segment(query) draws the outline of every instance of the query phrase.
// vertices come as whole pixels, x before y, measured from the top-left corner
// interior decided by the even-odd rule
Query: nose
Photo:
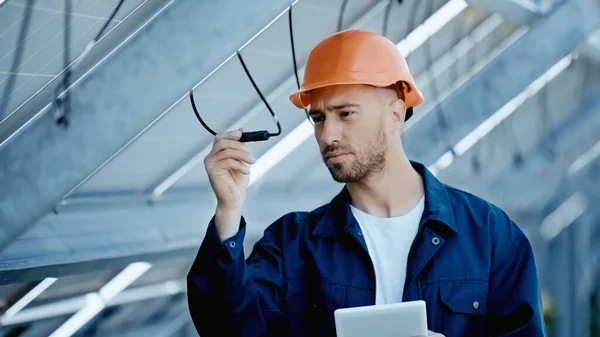
[[[339,142],[341,137],[341,130],[340,123],[334,117],[330,116],[326,118],[320,126],[320,132],[318,132],[318,139],[322,145],[327,145],[331,144],[334,142]]]

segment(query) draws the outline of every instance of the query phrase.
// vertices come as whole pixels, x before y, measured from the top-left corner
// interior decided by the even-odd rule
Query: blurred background
[[[289,211],[309,210],[329,201],[343,186],[333,182],[321,159],[304,112],[294,108],[287,97],[297,89],[294,56],[301,81],[306,55],[319,40],[341,29],[362,28],[384,33],[403,51],[426,101],[415,112],[402,137],[410,158],[428,166],[442,181],[480,196],[502,207],[527,234],[534,248],[543,291],[544,310],[550,336],[600,336],[600,89],[600,0],[361,0],[218,0],[0,0],[0,336],[160,336],[197,336],[187,309],[185,278],[216,205],[202,162],[211,145],[212,137],[196,120],[186,94],[192,87],[201,115],[213,129],[275,130],[274,123],[234,53],[239,50],[252,77],[281,121],[283,136],[250,145],[259,162],[254,165],[245,213],[248,220],[247,252],[271,222]]]

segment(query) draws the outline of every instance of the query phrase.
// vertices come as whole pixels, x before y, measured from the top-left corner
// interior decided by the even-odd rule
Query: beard
[[[387,137],[383,129],[382,127],[374,140],[373,139],[362,148],[357,150],[349,146],[340,145],[336,144],[328,145],[322,152],[323,159],[332,177],[336,182],[343,183],[352,183],[362,181],[373,175],[382,171],[386,163],[387,143]],[[334,151],[346,152],[355,158],[347,162],[343,162],[328,164],[325,158],[327,154]]]

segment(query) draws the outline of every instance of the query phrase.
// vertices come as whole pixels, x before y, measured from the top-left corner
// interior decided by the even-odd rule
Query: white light
[[[397,46],[405,57],[425,43],[429,37],[436,33],[457,16],[468,6],[466,2],[462,0],[452,0],[447,3],[432,15],[422,24],[412,31],[407,37],[397,44]]]
[[[146,262],[137,262],[129,265],[100,289],[98,293],[104,302],[108,302],[121,292],[149,269],[151,268],[151,264]]]
[[[267,151],[267,152],[258,159],[256,163],[252,165],[249,186],[251,185],[259,179],[285,157],[294,150],[313,134],[314,129],[310,121],[308,119],[304,121],[284,138]]]
[[[564,229],[571,224],[580,216],[586,212],[590,204],[588,197],[584,194],[578,191],[558,207],[558,208],[545,218],[540,227],[540,234],[545,240],[550,240],[557,236]]]
[[[125,290],[114,299],[108,303],[108,306],[120,305],[135,302],[166,296],[169,296],[181,293],[186,291],[186,282],[183,280],[169,280],[161,283],[137,287]]]
[[[453,163],[454,159],[454,155],[449,151],[448,151],[442,155],[436,162],[434,165],[438,170],[442,170],[448,167]]]
[[[82,295],[76,297],[40,305],[30,308],[24,309],[14,316],[0,318],[0,325],[4,326],[27,323],[29,322],[76,313],[86,305],[86,295]],[[152,299],[182,293],[186,291],[186,280],[171,280],[165,282],[126,289],[112,300],[105,304],[105,307],[110,307]]]
[[[167,281],[164,285],[165,289],[168,294],[173,295],[178,293],[181,292],[182,287],[176,282],[174,281]]]
[[[434,166],[436,165],[431,165],[427,167],[429,171],[430,171],[433,176],[437,177],[439,173],[439,170]]]
[[[600,28],[590,35],[586,42],[588,44],[600,47]]]
[[[53,283],[58,280],[55,278],[46,278],[32,289],[26,294],[22,297],[12,306],[4,313],[3,317],[11,317],[19,312],[36,298],[44,291],[50,287]]]
[[[528,86],[525,90],[511,100],[461,140],[454,146],[454,150],[457,155],[462,155],[470,149],[480,140],[516,111],[525,101],[539,92],[543,87],[566,69],[571,64],[573,59],[571,53],[558,62],[551,68]]]
[[[52,333],[49,337],[69,337],[74,334],[105,308],[104,303],[101,297],[96,293],[91,293],[86,295],[86,303],[83,308],[70,318]]]
[[[147,271],[152,265],[146,262],[137,262],[129,265],[107,283],[97,292],[90,293],[85,296],[85,305],[75,314],[71,317],[50,335],[50,337],[69,337],[74,334],[105,308],[106,304]]]
[[[574,175],[594,160],[600,156],[600,141],[586,152],[571,164],[567,171],[569,176]]]
[[[75,313],[85,305],[85,295],[81,295],[76,297],[51,303],[38,305],[31,308],[26,308],[24,309],[14,316],[8,317],[3,316],[0,320],[0,325],[4,326],[27,323],[38,320],[42,320],[48,318],[72,314]]]
[[[448,151],[442,155],[438,160],[429,166],[428,165],[428,170],[435,176],[437,176],[441,170],[442,170],[448,167],[452,164],[454,160],[454,156],[451,151]]]

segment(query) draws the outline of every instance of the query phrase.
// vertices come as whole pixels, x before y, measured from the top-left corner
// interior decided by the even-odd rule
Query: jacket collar
[[[421,221],[421,225],[428,221],[433,220],[439,222],[458,234],[458,229],[456,223],[453,208],[445,187],[423,164],[411,161],[413,168],[423,177],[425,194],[425,209]],[[350,207],[350,195],[345,185],[341,192],[333,198],[331,202],[326,206],[323,215],[313,230],[314,236],[328,237],[337,236],[356,225],[356,221]]]

